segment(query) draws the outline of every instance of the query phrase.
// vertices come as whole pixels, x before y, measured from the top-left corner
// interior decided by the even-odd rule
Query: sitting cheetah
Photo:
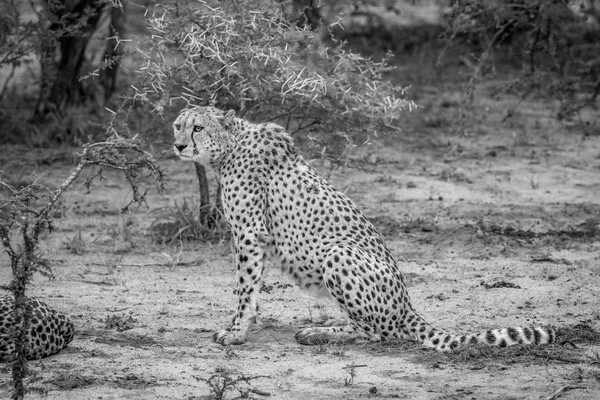
[[[196,107],[183,110],[174,122],[174,151],[182,160],[192,160],[213,168],[222,186],[222,201],[224,214],[231,227],[237,277],[238,306],[230,326],[214,334],[214,341],[224,345],[243,343],[257,314],[259,290],[265,259],[269,258],[301,287],[329,296],[336,300],[349,321],[344,325],[306,328],[295,335],[300,344],[317,344],[332,341],[352,341],[356,339],[375,341],[399,338],[415,340],[439,351],[446,351],[477,343],[503,347],[518,344],[545,344],[555,342],[555,333],[552,328],[538,327],[497,329],[477,334],[461,335],[450,334],[430,325],[413,309],[401,271],[379,233],[348,197],[333,187],[313,170],[298,153],[291,138],[282,127],[272,123],[256,124],[235,117],[234,111],[224,112],[213,107]]]
[[[54,310],[43,302],[33,298],[27,298],[26,305],[31,316],[28,337],[27,359],[32,360],[50,356],[60,351],[72,341],[74,334],[74,325],[66,316]],[[15,345],[13,335],[15,321],[13,313],[14,299],[12,295],[5,295],[0,298],[0,362],[9,362],[15,360]]]

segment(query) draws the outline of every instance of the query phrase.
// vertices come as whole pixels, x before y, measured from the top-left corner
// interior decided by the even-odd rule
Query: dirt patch
[[[55,387],[58,390],[62,390],[67,391],[75,389],[82,389],[87,387],[92,386],[98,383],[98,379],[96,377],[83,375],[78,372],[72,373],[68,372],[58,375],[57,375],[52,378],[46,379],[42,382],[46,388],[51,385]]]

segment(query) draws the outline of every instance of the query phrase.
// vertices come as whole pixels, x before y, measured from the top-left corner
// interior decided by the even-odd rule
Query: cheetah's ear
[[[222,120],[222,125],[227,129],[231,128],[233,121],[235,117],[235,111],[233,110],[228,110],[225,114]]]

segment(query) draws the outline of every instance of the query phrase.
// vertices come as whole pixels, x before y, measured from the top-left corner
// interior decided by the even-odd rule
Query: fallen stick
[[[564,385],[557,390],[550,396],[545,399],[548,400],[554,400],[558,398],[564,393],[567,391],[577,389],[586,389],[587,387],[588,386],[580,385]]]

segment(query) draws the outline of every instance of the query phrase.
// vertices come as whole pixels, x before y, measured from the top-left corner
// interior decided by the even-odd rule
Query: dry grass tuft
[[[600,344],[600,331],[597,330],[586,321],[583,321],[575,325],[559,328],[557,330],[557,343],[562,344],[570,344],[574,346],[575,343],[588,344],[593,344],[597,345]]]
[[[475,363],[480,365],[491,364],[519,364],[540,365],[547,364],[551,362],[571,364],[585,363],[587,359],[582,349],[570,348],[558,345],[539,346],[523,345],[513,346],[506,348],[491,347],[483,345],[469,347],[450,353],[439,354],[444,358],[440,362],[453,364],[470,363]]]
[[[148,231],[153,240],[158,243],[165,244],[173,243],[181,241],[191,241],[195,240],[206,241],[219,240],[227,236],[228,226],[226,221],[217,209],[211,206],[209,212],[202,212],[197,201],[185,199],[181,204],[175,202],[174,206],[164,207],[153,211],[155,217],[150,226]]]

